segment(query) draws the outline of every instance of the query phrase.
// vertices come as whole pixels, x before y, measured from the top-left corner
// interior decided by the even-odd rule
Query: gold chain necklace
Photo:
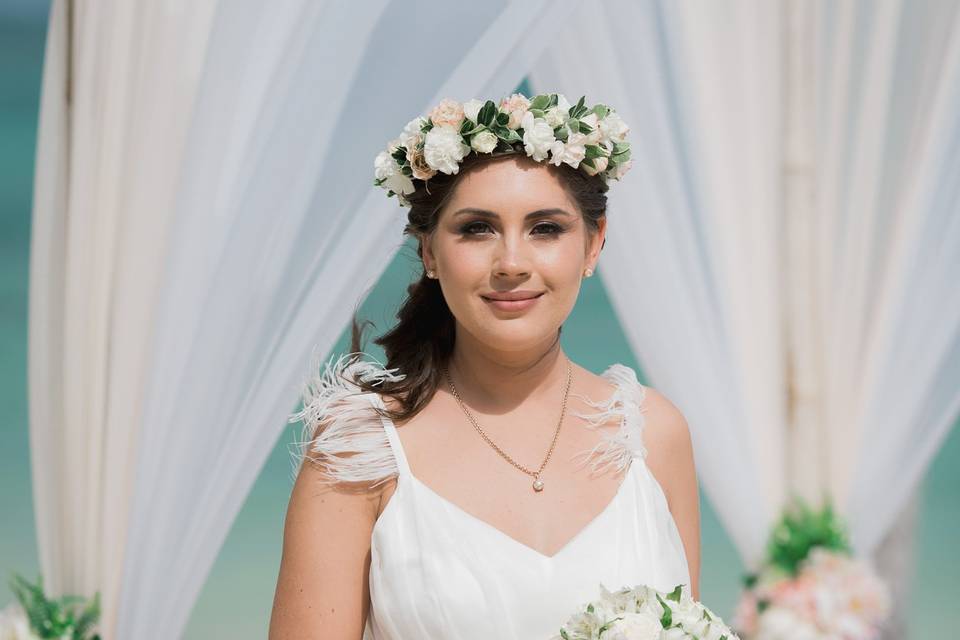
[[[537,471],[532,471],[516,462],[490,439],[467,409],[456,389],[448,370],[444,366],[444,373],[454,395],[463,411],[486,442],[491,446],[503,457],[514,466],[525,473],[534,476],[533,489],[538,492],[543,490],[544,484],[540,476],[552,453],[556,444],[565,413],[566,404],[572,378],[570,358],[567,358],[567,378],[563,398],[560,418],[552,442],[544,460]]]

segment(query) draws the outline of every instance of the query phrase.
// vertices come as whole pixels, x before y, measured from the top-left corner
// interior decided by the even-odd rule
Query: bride
[[[635,370],[616,362],[598,376],[571,361],[560,344],[561,327],[576,303],[583,277],[591,276],[605,241],[608,179],[619,179],[630,165],[625,125],[610,107],[572,105],[559,93],[528,98],[516,93],[500,102],[443,100],[427,117],[417,118],[378,157],[376,182],[409,209],[405,232],[416,237],[425,274],[410,286],[394,327],[376,341],[386,352],[387,366],[359,357],[361,331],[354,319],[352,352],[314,372],[304,396],[302,458],[286,516],[282,557],[270,626],[272,640],[301,638],[403,640],[434,638],[546,639],[554,635],[579,604],[598,598],[600,583],[610,589],[645,584],[667,592],[682,582],[699,599],[699,518],[697,482],[688,427],[681,412],[663,395],[639,382]]]

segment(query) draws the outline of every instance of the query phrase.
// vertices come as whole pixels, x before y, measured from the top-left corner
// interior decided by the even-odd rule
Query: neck
[[[464,331],[458,331],[452,356],[448,368],[458,393],[465,402],[488,413],[496,413],[517,406],[529,398],[554,393],[565,385],[567,373],[567,358],[556,335],[552,336],[547,342],[535,345],[528,349],[507,351],[492,349],[487,345],[479,343],[466,336]]]

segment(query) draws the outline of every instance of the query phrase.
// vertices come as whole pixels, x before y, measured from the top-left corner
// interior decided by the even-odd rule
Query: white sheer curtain
[[[705,490],[747,565],[761,557],[771,519],[790,493],[829,489],[850,521],[855,548],[862,554],[872,554],[902,511],[960,409],[960,300],[957,285],[960,268],[960,144],[960,32],[957,3],[816,3],[809,37],[813,38],[811,128],[814,201],[802,222],[784,220],[780,173],[794,171],[784,154],[783,101],[785,4],[748,1],[717,3],[612,1],[584,9],[529,73],[533,87],[603,97],[618,108],[630,126],[635,173],[611,191],[610,233],[599,271],[638,359],[651,378],[686,414],[694,434],[697,465]],[[812,388],[796,386],[783,328],[787,319],[800,325],[800,355],[815,362]],[[797,261],[786,262],[788,232],[810,239]],[[790,447],[790,428],[810,431],[816,450]],[[810,306],[791,308],[788,290],[808,284]],[[789,469],[814,468],[814,486],[804,486]],[[582,30],[598,35],[581,48],[565,46]],[[801,421],[789,413],[791,402],[805,406]]]
[[[741,556],[750,562],[762,554],[767,528],[784,493],[783,407],[780,399],[785,382],[780,321],[778,186],[779,169],[779,4],[760,2],[620,2],[586,6],[530,71],[534,92],[547,86],[574,95],[600,96],[618,109],[629,126],[634,167],[623,182],[611,188],[607,242],[598,267],[628,339],[652,384],[671,398],[686,415],[693,434],[698,472],[705,490]],[[594,35],[579,48],[567,46],[581,31]]]
[[[631,126],[635,169],[611,190],[610,233],[599,271],[643,368],[689,417],[706,492],[746,562],[759,558],[771,519],[787,494],[784,390],[789,384],[782,323],[781,111],[781,7],[769,2],[498,2],[459,4],[454,19],[447,3],[232,2],[53,3],[38,144],[31,274],[30,361],[31,444],[41,568],[53,591],[104,592],[105,637],[178,637],[221,543],[295,400],[311,349],[332,347],[365,289],[373,284],[402,241],[403,212],[372,185],[372,159],[412,116],[445,97],[505,95],[530,68],[534,88],[592,97],[615,106]],[[817,125],[816,283],[809,348],[826,356],[821,372],[822,433],[833,440],[828,484],[843,497],[860,549],[874,548],[918,480],[958,411],[960,298],[956,295],[960,233],[958,210],[958,20],[955,3],[822,4],[818,4]]]
[[[954,2],[835,3],[824,0],[816,4],[817,180],[819,187],[814,232],[815,305],[812,310],[818,331],[808,349],[824,354],[821,437],[831,439],[828,482],[850,516],[854,543],[865,554],[873,551],[904,509],[960,411],[960,143],[960,5]]]
[[[87,593],[103,588],[105,638],[177,638],[222,541],[293,405],[313,347],[327,350],[341,333],[359,296],[374,282],[402,242],[403,210],[372,185],[372,159],[411,117],[447,96],[462,99],[508,93],[572,9],[572,2],[489,2],[458,6],[455,17],[444,2],[353,3],[283,0],[268,5],[258,2],[53,3],[40,129],[31,292],[31,426],[42,570],[54,590]]]
[[[202,3],[83,3],[56,1],[50,8],[37,149],[30,274],[29,380],[32,471],[40,563],[46,585],[52,592],[101,593],[107,618],[115,613],[132,482],[137,465],[134,455],[139,436],[141,391],[147,376],[156,292],[162,279],[162,254],[177,180],[209,22],[210,8]]]

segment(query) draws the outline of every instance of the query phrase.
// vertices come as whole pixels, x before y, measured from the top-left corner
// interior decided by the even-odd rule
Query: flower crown
[[[499,155],[523,152],[536,161],[548,161],[558,166],[563,162],[592,176],[599,174],[605,179],[620,180],[631,166],[629,143],[624,140],[629,128],[612,108],[601,104],[586,108],[583,96],[572,108],[563,94],[541,94],[529,99],[518,92],[499,103],[474,99],[463,103],[444,98],[426,117],[420,116],[409,122],[399,137],[390,141],[387,148],[376,156],[374,185],[387,189],[387,197],[397,195],[401,206],[411,206],[405,195],[415,191],[413,178],[426,182],[439,171],[450,175],[459,173],[459,163],[472,151],[482,154]]]

